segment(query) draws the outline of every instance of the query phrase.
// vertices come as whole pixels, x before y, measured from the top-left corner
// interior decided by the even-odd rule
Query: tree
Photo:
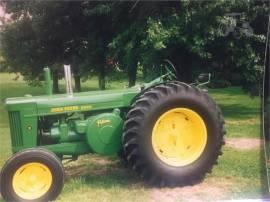
[[[269,12],[269,8],[265,2],[250,1],[248,5],[245,1],[230,2],[226,1],[206,2],[185,1],[172,3],[164,2],[139,2],[133,10],[134,15],[130,15],[128,22],[119,32],[110,45],[114,53],[116,53],[118,60],[127,67],[134,66],[134,61],[138,61],[149,72],[159,68],[164,59],[170,59],[175,65],[177,69],[178,78],[183,81],[190,82],[194,79],[194,73],[197,72],[209,71],[213,73],[215,78],[215,82],[222,80],[227,84],[234,83],[233,78],[236,78],[238,85],[242,85],[246,89],[252,90],[256,86],[258,93],[258,86],[260,82],[261,76],[263,57],[263,48],[265,41],[267,15]],[[240,34],[238,39],[231,35],[224,35],[224,28],[230,26],[230,20],[233,20],[226,14],[236,12],[246,15],[251,27],[255,32],[250,35]],[[234,77],[235,72],[245,72],[238,78]],[[144,11],[142,17],[140,11]]]
[[[250,90],[256,86],[257,92],[261,74],[267,15],[269,11],[266,2],[251,1],[247,4],[244,0],[230,2],[224,0],[215,2],[203,1],[149,2],[140,1],[132,2],[109,2],[91,1],[61,2],[35,1],[5,2],[8,11],[12,13],[13,22],[4,26],[1,39],[3,45],[1,49],[6,64],[14,71],[19,71],[30,80],[38,79],[44,66],[53,67],[55,88],[57,90],[57,81],[61,76],[59,66],[64,63],[72,64],[75,77],[75,88],[80,91],[80,79],[93,73],[98,75],[100,89],[105,89],[106,72],[113,70],[107,60],[126,72],[129,79],[129,86],[135,85],[138,65],[143,66],[143,72],[147,75],[153,75],[153,72],[160,72],[160,67],[165,59],[169,59],[176,66],[178,79],[187,82],[194,80],[194,75],[200,72],[211,71],[214,75],[214,83],[219,86],[223,85],[236,84]],[[227,13],[244,13],[254,33],[249,35],[241,34],[235,38],[234,34],[224,34],[224,28],[228,27],[232,18]],[[235,30],[243,29],[237,23]],[[234,72],[244,72],[240,75]]]
[[[19,2],[4,2],[8,12],[11,12],[13,21],[5,26],[1,34],[1,39],[2,45],[1,49],[6,60],[9,65],[11,71],[17,71],[23,74],[28,81],[36,83],[38,82],[41,76],[43,67],[48,66],[53,70],[53,82],[54,92],[59,92],[58,81],[63,64],[71,54],[71,49],[73,50],[76,45],[73,44],[78,41],[72,37],[79,35],[74,33],[73,29],[76,30],[80,17],[78,17],[76,23],[72,21],[78,7],[71,2],[62,3],[58,2],[34,2],[23,1]]]
[[[5,5],[8,11],[12,13],[12,23],[7,24],[4,28],[1,34],[1,39],[2,45],[1,49],[8,64],[12,71],[20,72],[30,83],[37,83],[41,77],[43,67],[48,66],[53,70],[53,83],[54,91],[58,93],[59,64],[63,63],[65,48],[65,43],[68,39],[63,33],[63,25],[65,24],[60,22],[65,18],[62,16],[56,19],[57,12],[53,12],[60,9],[61,5],[56,3],[56,4],[40,2],[34,2],[23,1],[19,2],[5,2]],[[52,12],[47,12],[49,10]]]

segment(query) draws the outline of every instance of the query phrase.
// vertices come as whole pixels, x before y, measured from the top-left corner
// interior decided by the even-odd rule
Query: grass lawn
[[[210,89],[210,94],[215,100],[218,104],[222,111],[224,115],[226,123],[227,137],[243,137],[260,138],[260,108],[261,102],[259,97],[251,98],[238,87],[230,87],[232,88],[218,89]]]
[[[225,146],[224,153],[219,160],[219,164],[215,166],[211,174],[207,175],[205,180],[201,183],[192,187],[174,188],[156,188],[145,185],[133,172],[122,165],[115,155],[101,158],[96,155],[85,155],[80,157],[78,161],[64,164],[67,177],[63,191],[57,200],[62,201],[151,201],[186,201],[199,200],[206,201],[241,198],[258,198],[266,195],[266,179],[264,165],[262,158],[263,150],[259,147],[254,149],[242,150]],[[215,100],[221,108],[225,117],[227,134],[225,138],[260,138],[260,99],[257,97],[251,98],[247,95],[238,87],[232,87],[230,88],[209,90],[210,94]],[[29,87],[21,78],[17,81],[12,80],[15,76],[14,74],[0,73],[0,80],[0,168],[1,168],[6,160],[11,156],[10,139],[7,113],[4,107],[4,100],[8,97],[22,96],[26,94],[39,95],[44,93],[42,87]],[[97,82],[95,78],[82,84],[82,90],[93,90],[97,89]],[[112,80],[107,88],[113,89],[123,87],[127,84],[125,81],[117,82]],[[64,90],[64,85],[61,81],[61,89]]]

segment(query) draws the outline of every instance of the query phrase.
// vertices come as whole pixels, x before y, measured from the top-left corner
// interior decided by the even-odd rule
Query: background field
[[[120,162],[116,156],[102,157],[95,155],[85,155],[80,157],[78,161],[70,163],[64,162],[67,177],[63,191],[58,200],[63,201],[170,201],[213,201],[226,199],[245,198],[257,198],[266,197],[266,181],[265,170],[263,160],[263,149],[260,143],[260,97],[251,98],[247,95],[238,87],[231,87],[222,89],[209,89],[210,94],[215,100],[221,108],[225,117],[227,134],[226,135],[226,145],[223,149],[224,153],[219,160],[219,164],[215,166],[211,174],[207,175],[206,179],[201,183],[197,185],[180,188],[161,188],[150,187],[141,181],[132,171],[128,169]],[[8,97],[22,96],[26,94],[38,95],[43,93],[42,87],[29,87],[21,78],[16,81],[13,80],[15,74],[0,73],[0,80],[0,169],[11,154],[9,127],[7,112],[4,107],[4,101]],[[82,90],[93,90],[98,89],[97,81],[94,77],[92,80],[82,83]],[[128,83],[125,81],[111,81],[107,88],[113,89],[123,87]],[[60,89],[64,89],[63,82]]]

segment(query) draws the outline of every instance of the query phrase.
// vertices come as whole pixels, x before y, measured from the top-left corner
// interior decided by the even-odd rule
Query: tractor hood
[[[32,96],[12,98],[8,98],[6,101],[8,111],[18,111],[23,110],[30,107],[30,105],[33,110],[33,107],[36,108],[38,115],[46,115],[51,114],[72,112],[81,111],[97,110],[104,109],[112,108],[129,107],[132,100],[141,90],[140,86],[135,86],[137,87],[119,90],[94,91],[90,92],[74,93],[72,96],[64,94],[52,95]]]

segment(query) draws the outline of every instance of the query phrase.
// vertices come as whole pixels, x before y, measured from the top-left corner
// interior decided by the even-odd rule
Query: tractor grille
[[[12,146],[15,147],[24,145],[23,144],[22,136],[22,132],[21,125],[20,116],[19,112],[9,112],[10,129],[11,135]]]

